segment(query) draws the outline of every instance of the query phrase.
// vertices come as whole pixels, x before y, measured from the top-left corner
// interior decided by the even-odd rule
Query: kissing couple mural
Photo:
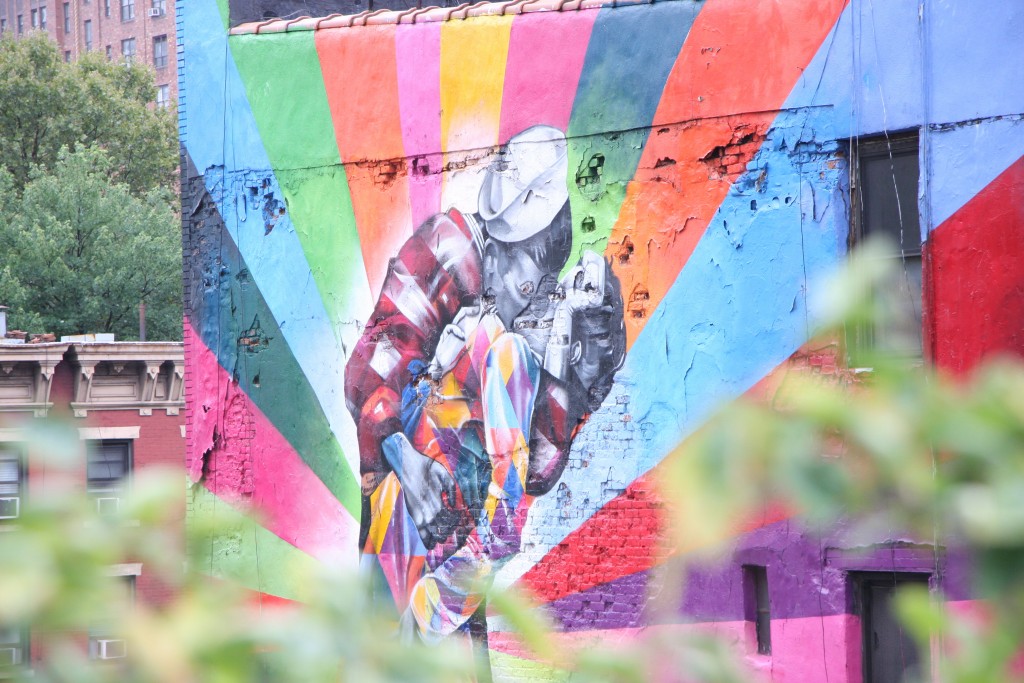
[[[538,124],[513,136],[486,170],[475,206],[452,208],[421,223],[391,261],[372,314],[345,368],[346,402],[357,425],[363,507],[360,541],[364,566],[381,578],[396,603],[405,635],[432,642],[461,630],[486,634],[486,628],[472,628],[482,621],[484,595],[496,571],[520,550],[531,501],[551,490],[565,468],[574,434],[607,395],[626,351],[623,306],[618,280],[600,254],[585,250],[576,265],[566,269],[572,248],[572,223],[567,182],[567,139],[559,129]]]

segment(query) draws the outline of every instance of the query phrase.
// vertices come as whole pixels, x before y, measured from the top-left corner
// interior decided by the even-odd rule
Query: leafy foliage
[[[88,53],[75,63],[64,63],[57,45],[39,31],[20,39],[0,38],[0,208],[6,218],[0,226],[0,303],[11,307],[10,326],[36,333],[76,334],[90,332],[113,332],[120,338],[138,338],[137,306],[144,299],[147,305],[147,336],[152,339],[181,339],[180,252],[175,206],[177,151],[173,112],[152,107],[155,92],[152,72],[145,66],[110,63],[99,53]]]
[[[90,53],[73,63],[64,63],[57,46],[40,31],[18,40],[9,37],[0,40],[0,152],[0,163],[11,172],[14,192],[19,195],[37,167],[51,169],[57,161],[62,148],[96,145],[103,147],[110,156],[113,176],[130,187],[133,193],[142,194],[155,187],[172,187],[177,160],[177,148],[173,112],[149,107],[155,96],[152,73],[146,67],[111,63],[98,53]]]
[[[109,153],[95,147],[72,152],[60,150],[51,172],[36,168],[18,199],[8,200],[2,208],[8,220],[0,225],[0,251],[11,256],[3,261],[0,283],[0,300],[12,307],[12,324],[63,334],[90,332],[113,332],[120,338],[138,338],[137,309],[140,300],[147,302],[147,336],[152,339],[181,339],[180,269],[181,251],[176,219],[167,190],[155,189],[141,195],[133,193],[128,185],[111,179],[117,168]],[[10,175],[0,177],[0,183],[11,183]]]
[[[795,375],[782,385],[774,406],[744,401],[725,409],[666,462],[663,485],[672,503],[672,529],[692,547],[727,540],[743,520],[760,517],[766,501],[783,501],[813,523],[829,525],[842,517],[902,529],[969,549],[976,561],[974,595],[985,600],[986,618],[974,621],[952,614],[936,596],[923,592],[900,595],[899,610],[924,649],[942,653],[938,679],[954,683],[1021,680],[1016,666],[1024,636],[1024,366],[1018,361],[999,360],[964,379],[879,358],[872,359],[873,373],[841,376],[839,382]],[[96,519],[92,508],[60,487],[36,489],[18,528],[0,536],[0,625],[34,626],[46,634],[47,658],[24,680],[84,683],[94,681],[326,681],[470,681],[474,665],[467,649],[449,641],[436,648],[399,642],[394,621],[378,612],[360,584],[332,574],[302,577],[304,607],[257,606],[236,586],[181,571],[180,542],[161,530],[181,516],[180,474],[167,479],[140,472],[120,517]],[[679,632],[656,629],[638,643],[569,648],[548,636],[543,613],[521,598],[494,591],[488,602],[506,632],[519,634],[519,647],[538,661],[537,680],[583,683],[699,682],[737,683],[751,678],[730,647],[707,636],[681,639]],[[102,566],[131,556],[178,588],[178,597],[166,606],[120,607],[120,630],[129,640],[129,659],[117,666],[90,664],[72,634],[114,601]],[[63,442],[45,433],[32,450],[47,459],[38,466],[59,479],[80,467],[76,434]],[[842,336],[842,321],[859,312],[877,274],[843,281],[829,307],[840,315],[827,338]],[[190,529],[200,539],[226,530],[201,528],[202,517]]]

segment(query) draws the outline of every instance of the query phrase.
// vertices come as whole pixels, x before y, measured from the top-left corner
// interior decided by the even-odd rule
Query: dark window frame
[[[18,497],[18,515],[0,520],[0,524],[16,524],[24,509],[28,486],[28,474],[27,459],[25,449],[22,445],[14,445],[9,444],[0,444],[0,460],[15,460],[17,469],[15,482],[17,489],[16,493],[12,495],[4,492],[0,492],[0,497],[7,498]],[[1,487],[4,482],[0,482]]]
[[[744,616],[746,621],[753,623],[756,642],[756,652],[760,655],[768,656],[772,655],[771,630],[771,601],[766,566],[753,564],[742,564],[744,599]]]
[[[872,663],[870,643],[871,635],[872,616],[870,602],[866,597],[867,591],[871,586],[892,585],[898,590],[900,584],[924,584],[931,591],[933,574],[925,571],[896,571],[848,571],[847,579],[852,595],[852,613],[860,618],[861,624],[861,639],[862,679],[863,683],[873,683],[871,672]],[[928,671],[929,652],[926,647],[918,653],[922,671]]]
[[[920,185],[920,146],[918,129],[901,131],[854,138],[849,141],[850,157],[850,227],[848,237],[848,249],[851,254],[870,236],[877,233],[887,233],[885,225],[870,225],[865,206],[871,202],[870,191],[865,198],[865,186],[871,184],[866,174],[871,162],[883,161],[882,168],[887,165],[892,175],[896,208],[900,215],[900,236],[903,243],[895,245],[897,249],[887,257],[900,262],[898,269],[903,280],[899,285],[914,297],[910,303],[917,321],[915,348],[898,348],[894,345],[887,346],[880,341],[880,334],[876,326],[861,324],[847,330],[849,352],[853,355],[864,352],[881,352],[917,361],[924,357],[925,337],[923,326],[923,283],[912,283],[911,277],[920,278],[922,263],[921,223],[917,204]],[[907,181],[902,175],[897,180],[896,159],[914,158],[914,190],[900,195],[899,185]],[[912,215],[902,219],[904,207]]]
[[[25,627],[18,628],[0,628],[0,650],[13,649],[17,652],[17,661],[8,666],[0,659],[0,678],[6,678],[13,675],[17,672],[24,672],[30,667],[31,649],[31,633],[29,628]],[[3,633],[17,634],[17,640],[3,639]]]
[[[117,622],[109,618],[100,620],[90,625],[88,632],[88,650],[89,658],[95,661],[101,659],[100,655],[101,641],[106,640],[124,641],[123,634],[117,631]],[[137,575],[124,575],[110,578],[119,581],[123,581],[125,585],[125,595],[129,608],[133,608],[137,601]]]
[[[154,36],[152,39],[152,56],[154,68],[159,69],[165,69],[169,64],[169,51],[170,43],[167,34]],[[162,45],[162,53],[158,49],[158,45]]]
[[[87,449],[86,476],[86,486],[87,494],[94,499],[115,497],[119,498],[126,494],[130,489],[134,467],[134,443],[132,439],[102,439],[88,442]],[[116,449],[121,451],[123,473],[119,476],[93,477],[89,470],[94,457],[106,449]]]
[[[137,55],[137,46],[136,39],[132,37],[121,39],[121,53],[125,64],[133,64]],[[130,51],[126,51],[126,47],[131,47]]]

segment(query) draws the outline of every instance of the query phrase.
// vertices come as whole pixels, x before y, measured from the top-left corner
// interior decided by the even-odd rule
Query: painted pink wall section
[[[555,651],[566,652],[598,649],[610,651],[640,642],[678,642],[686,637],[713,636],[734,649],[751,672],[750,682],[797,683],[861,683],[860,632],[860,618],[854,615],[836,615],[772,620],[772,636],[773,656],[757,655],[752,621],[727,621],[661,625],[610,630],[589,630],[548,634],[557,641]],[[489,646],[494,650],[508,655],[534,657],[526,652],[515,636],[508,633],[492,632],[489,636]],[[557,667],[559,662],[548,662]]]
[[[223,395],[224,405],[230,405],[237,401],[249,418],[248,428],[253,438],[247,439],[247,475],[251,476],[252,497],[242,503],[237,494],[239,488],[228,472],[221,482],[217,475],[204,477],[202,484],[232,507],[252,513],[264,527],[279,537],[330,566],[346,566],[351,564],[351,548],[357,544],[358,524],[302,460],[283,436],[238,387],[217,361],[216,357],[201,341],[190,326],[185,324],[186,343],[191,344],[191,377],[206,384],[204,396]],[[192,430],[203,443],[223,443],[224,437],[214,441],[214,432],[222,418],[219,412],[198,410],[193,413]],[[206,460],[213,468],[242,467],[242,463],[231,463],[216,447]],[[196,480],[196,473],[190,472],[191,479]]]
[[[819,681],[833,683],[861,683],[860,620],[857,615],[839,614],[830,616],[783,619],[773,619],[771,631],[772,635],[771,680],[775,683],[807,683]]]
[[[399,100],[402,136],[406,155],[410,158],[437,152],[441,147],[440,61],[436,59],[423,59],[422,55],[436,55],[440,53],[441,23],[418,25],[401,25],[397,26],[396,41]],[[417,174],[409,168],[409,190],[413,225],[418,225],[440,210],[442,173]],[[442,164],[439,156],[427,159],[430,164]]]
[[[565,13],[542,13],[523,15],[512,25],[504,88],[499,137],[502,143],[520,131],[532,125],[547,124],[563,130],[567,129],[577,86],[597,12],[580,12],[575,14]]]

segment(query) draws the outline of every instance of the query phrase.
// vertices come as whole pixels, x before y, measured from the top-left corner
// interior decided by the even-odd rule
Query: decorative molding
[[[26,433],[22,430],[17,428],[0,428],[0,443],[20,442],[25,440]]]
[[[124,426],[122,427],[107,427],[85,428],[78,428],[79,440],[85,440],[126,439],[139,439],[141,426]]]
[[[105,574],[108,576],[138,576],[142,574],[142,563],[122,563],[106,566]]]

